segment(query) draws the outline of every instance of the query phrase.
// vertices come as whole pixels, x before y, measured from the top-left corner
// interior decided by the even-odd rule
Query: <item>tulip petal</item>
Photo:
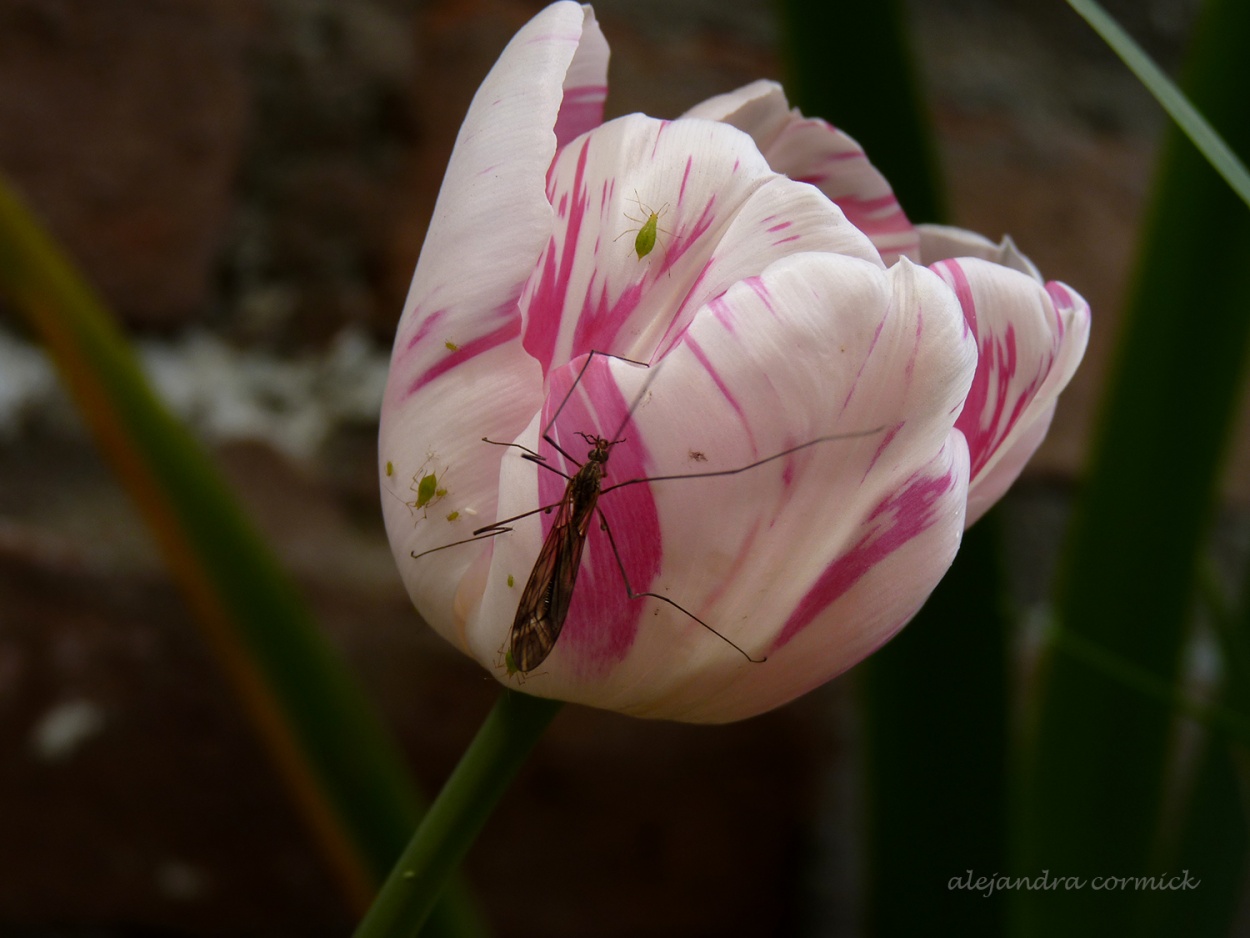
[[[564,110],[565,82],[574,61],[588,13],[575,3],[557,3],[528,23],[510,42],[476,94],[458,137],[414,276],[396,338],[393,367],[403,369],[409,381],[396,389],[410,393],[471,356],[516,335],[520,325],[515,303],[552,226],[552,210],[542,186],[557,147],[553,129]],[[465,262],[472,262],[472,276],[465,276]]]
[[[916,226],[920,241],[920,263],[931,265],[946,259],[961,257],[977,257],[1028,275],[1040,283],[1044,281],[1040,272],[1030,259],[1021,253],[1010,236],[1005,236],[1000,243],[996,243],[978,233],[950,226],[924,224]]]
[[[916,610],[952,559],[962,528],[967,470],[966,447],[952,425],[973,373],[974,350],[953,297],[929,271],[903,262],[889,271],[863,259],[807,253],[783,259],[706,305],[664,359],[649,369],[596,356],[571,396],[552,395],[543,419],[562,407],[551,433],[564,450],[576,431],[616,438],[601,503],[633,588],[667,595],[766,663],[754,664],[681,612],[653,599],[628,601],[615,555],[603,532],[592,528],[565,631],[548,661],[527,679],[526,691],[649,716],[701,721],[731,720],[773,707],[846,669],[894,633]],[[476,655],[486,664],[499,661],[519,592],[501,585],[528,572],[543,532],[541,514],[496,540],[484,600],[469,630]],[[546,502],[544,472],[525,459],[504,460],[500,511],[508,514]],[[828,434],[859,434],[814,445],[742,473],[711,478],[675,479],[609,488],[629,479],[736,468]],[[539,438],[537,421],[526,440],[562,469],[572,469]],[[552,386],[569,387],[571,367]]]
[[[804,117],[789,106],[780,84],[762,80],[699,104],[683,115],[723,121],[751,135],[772,169],[793,179],[812,184],[842,209],[850,221],[870,238],[888,267],[902,255],[914,260],[919,259],[919,235],[902,210],[887,180],[868,160],[862,148],[853,138],[822,120]]]
[[[633,114],[604,125],[562,150],[551,170],[548,195],[558,214],[556,227],[521,301],[525,322],[525,347],[548,371],[594,349],[648,362],[679,336],[697,309],[737,281],[757,274],[776,258],[802,251],[824,251],[860,257],[880,264],[875,248],[835,207],[813,190],[772,172],[747,136],[724,124],[694,119],[668,123]],[[654,249],[640,258],[635,245],[636,233],[654,214],[656,230]]]
[[[609,56],[609,48],[590,6],[580,6],[584,21],[573,59],[568,68],[563,85],[563,96],[555,126],[557,147],[561,148],[577,137],[602,124],[607,91],[607,71]],[[532,80],[531,75],[522,75],[522,81]]]
[[[1043,285],[1032,264],[1007,240],[1000,246],[956,229],[926,229],[922,237],[926,255],[951,250],[977,251],[978,256],[936,261],[930,267],[954,289],[979,350],[977,373],[957,426],[967,438],[972,463],[967,524],[973,523],[1006,491],[1045,436],[1058,396],[1075,372],[1088,342],[1090,315],[1087,303],[1067,286],[1054,282]]]
[[[954,557],[964,528],[1002,494],[1041,440],[1089,336],[1089,307],[1064,284],[1046,282],[1008,240],[998,245],[960,229],[910,225],[885,181],[850,136],[790,109],[778,85],[762,81],[704,103],[673,123],[633,115],[602,124],[608,48],[589,8],[563,1],[546,8],[514,38],[477,94],[459,136],[397,332],[382,415],[379,461],[387,530],[406,585],[424,619],[511,687],[643,716],[712,723],[742,718],[784,703],[844,671],[889,639],[915,613]],[[542,661],[521,674],[506,654],[523,593],[560,633]],[[531,576],[572,598],[567,608],[525,585]]]
[[[606,45],[588,7],[564,1],[546,8],[513,38],[475,95],[455,145],[398,327],[382,412],[379,451],[384,517],[411,596],[426,620],[446,637],[458,642],[453,608],[456,583],[477,553],[472,547],[453,548],[412,561],[402,554],[427,550],[467,536],[478,520],[494,518],[500,451],[483,457],[482,435],[511,440],[541,405],[541,377],[520,345],[521,319],[516,302],[551,231],[553,213],[543,188],[560,133],[579,131],[600,113],[606,85]],[[436,506],[417,507],[416,487],[427,472],[447,481],[448,495]]]

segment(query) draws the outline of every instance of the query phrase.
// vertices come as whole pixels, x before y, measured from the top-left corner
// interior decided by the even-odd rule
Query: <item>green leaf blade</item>
[[[102,303],[12,192],[0,180],[0,287],[43,341],[92,433],[141,513],[296,803],[353,903],[363,910],[420,816],[422,805],[397,747],[351,675],[314,622],[295,587],[257,533],[201,447],[154,395],[133,355]],[[439,930],[449,934],[479,934],[475,917],[463,904],[439,911]]]
[[[1215,501],[1219,477],[1244,379],[1250,328],[1241,258],[1250,256],[1250,216],[1215,170],[1175,131],[1168,138],[1156,196],[1083,490],[1072,527],[1055,608],[1060,627],[1073,636],[1169,686],[1179,679],[1198,556]],[[1150,875],[1175,713],[1060,650],[1046,668],[1026,799],[1022,867],[1085,877]],[[1250,153],[1250,124],[1244,120],[1244,89],[1250,81],[1250,61],[1243,52],[1250,37],[1250,7],[1239,0],[1210,0],[1192,46],[1186,86],[1213,124],[1226,128],[1233,149]],[[1140,913],[1141,893],[1087,888],[1017,896],[1019,927],[1024,936],[1132,934]]]

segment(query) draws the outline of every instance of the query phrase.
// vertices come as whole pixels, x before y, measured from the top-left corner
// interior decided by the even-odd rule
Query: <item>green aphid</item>
[[[443,467],[441,479],[437,471],[425,469],[435,460],[432,454],[413,476],[413,480],[410,486],[410,490],[415,493],[415,499],[406,503],[412,510],[421,510],[424,517],[428,517],[426,511],[447,495],[449,491],[446,484],[447,467]]]
[[[635,240],[635,250],[640,261],[646,257],[654,248],[657,236],[658,220],[658,213],[652,211],[637,233]]]
[[[446,520],[449,522],[454,522],[459,518],[460,514],[458,510],[453,511],[446,516]]]
[[[446,349],[452,352],[456,352],[460,350],[460,346],[453,342],[448,339],[445,343]]]
[[[513,588],[515,585],[515,581],[513,575],[509,574],[507,577],[507,584],[509,588]]]
[[[632,231],[636,231],[636,236],[634,242],[634,249],[640,261],[649,255],[656,245],[659,232],[670,233],[658,226],[659,217],[665,213],[668,207],[667,203],[657,211],[642,202],[635,191],[634,199],[643,217],[641,218],[626,214],[626,218],[639,224],[640,228],[630,229],[618,236],[617,240]]]
[[[446,490],[439,488],[436,473],[430,472],[421,478],[416,489],[417,497],[414,507],[419,509],[424,508],[433,500],[446,494]]]
[[[388,460],[385,467],[385,473],[387,477],[391,477],[393,475],[394,471],[393,463]]]

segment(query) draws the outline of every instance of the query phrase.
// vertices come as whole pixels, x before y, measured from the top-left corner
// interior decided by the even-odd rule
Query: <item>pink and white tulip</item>
[[[651,717],[718,723],[763,712],[820,685],[870,654],[912,618],[955,556],[964,527],[1003,493],[1045,434],[1058,395],[1079,363],[1088,331],[1088,307],[1070,288],[1045,283],[1009,243],[1000,248],[964,231],[911,226],[884,180],[849,136],[791,111],[777,85],[761,82],[704,103],[676,121],[633,115],[603,123],[608,49],[589,8],[563,1],[544,10],[513,39],[475,97],[456,144],[396,336],[382,419],[379,456],[387,531],[412,600],[428,624],[503,680],[533,693]],[[816,438],[846,434],[736,475],[639,483],[606,493],[599,501],[634,589],[668,596],[764,663],[752,663],[682,612],[653,599],[630,600],[606,535],[592,524],[567,623],[549,658],[529,675],[510,675],[503,659],[518,600],[552,516],[539,512],[516,522],[509,533],[411,557],[472,536],[473,529],[560,501],[565,479],[482,437],[535,449],[566,474],[577,470],[541,439],[549,424],[552,438],[579,460],[588,448],[577,432],[617,439],[603,483],[738,468]],[[657,244],[640,259],[633,236],[652,211],[657,215]],[[418,481],[432,473],[442,493],[416,508]],[[575,389],[574,380],[593,349],[650,366],[595,355]]]

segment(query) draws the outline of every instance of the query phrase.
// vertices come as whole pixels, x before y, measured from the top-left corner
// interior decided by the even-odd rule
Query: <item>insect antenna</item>
[[[600,518],[602,530],[606,533],[614,556],[629,598],[634,599],[649,597],[662,601],[675,608],[693,620],[734,649],[751,663],[765,663],[767,657],[757,658],[752,656],[740,646],[676,602],[660,594],[652,592],[636,592],[632,587],[622,559],[603,511],[597,507],[596,511]]]
[[[684,479],[693,479],[726,476],[742,473],[797,452],[822,443],[870,436],[882,432],[884,426],[867,430],[822,436],[745,465],[731,469],[694,473],[644,477],[632,479],[617,483],[602,489],[600,494],[606,494],[616,489],[635,484]]]
[[[581,381],[595,356],[606,358],[614,358],[621,361],[643,367],[650,368],[648,363],[631,359],[597,350],[591,350],[568,391],[549,421],[543,433],[543,439],[568,459],[572,459],[550,436],[551,430]],[[644,383],[643,391],[638,395],[614,437],[619,437],[630,417],[650,382],[651,374]],[[576,464],[581,465],[577,460],[571,460]]]

